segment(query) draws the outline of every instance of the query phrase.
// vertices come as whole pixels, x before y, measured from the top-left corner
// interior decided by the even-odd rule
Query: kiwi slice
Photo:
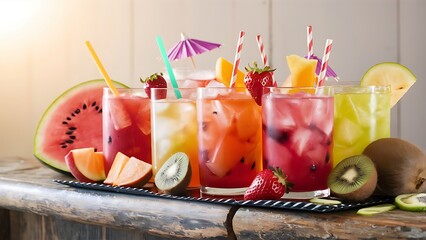
[[[356,155],[344,159],[333,168],[328,178],[328,185],[333,195],[334,195],[341,199],[356,202],[362,201],[371,196],[375,189],[377,182],[377,172],[373,162],[367,156],[361,155]]]
[[[317,198],[313,198],[309,200],[312,203],[327,205],[338,205],[342,203],[341,201],[332,199]]]
[[[400,209],[408,211],[415,211],[419,212],[422,211],[426,211],[426,193],[415,193],[411,194],[404,194],[398,195],[395,199],[395,203]]]
[[[357,212],[357,214],[366,216],[370,216],[376,214],[385,212],[390,211],[396,208],[395,205],[391,204],[381,204],[379,205],[373,206],[359,209]]]
[[[161,167],[157,173],[154,179],[155,184],[159,190],[165,193],[175,195],[181,195],[185,193],[186,189],[190,182],[192,173],[189,159],[187,155],[182,152],[178,152],[171,156]]]

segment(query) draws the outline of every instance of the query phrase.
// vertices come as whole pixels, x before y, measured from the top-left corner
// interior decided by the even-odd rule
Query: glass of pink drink
[[[330,194],[327,184],[327,178],[333,166],[332,155],[333,133],[334,103],[333,99],[332,88],[328,87],[320,87],[317,89],[310,87],[302,88],[269,88],[270,92],[263,95],[262,100],[262,128],[263,154],[264,168],[270,167],[280,167],[284,173],[288,176],[287,180],[294,184],[289,194],[285,194],[283,198],[302,199],[307,199],[315,197],[324,197]]]
[[[106,159],[105,170],[107,174],[111,166],[118,151],[130,157],[135,157],[143,161],[151,164],[151,134],[150,105],[150,100],[145,92],[145,88],[131,89],[118,89],[119,95],[115,97],[109,88],[104,88],[102,113],[103,115],[103,151]]]
[[[201,194],[216,195],[233,195],[231,196],[243,195],[245,191],[262,168],[261,119],[261,107],[259,107],[245,88],[199,88],[197,96],[198,144],[199,148],[200,178]]]

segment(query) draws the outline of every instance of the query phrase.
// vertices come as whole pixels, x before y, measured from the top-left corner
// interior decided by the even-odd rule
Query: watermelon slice
[[[90,80],[74,86],[57,97],[44,113],[37,127],[34,139],[34,147],[33,151],[36,158],[46,165],[59,172],[65,173],[70,171],[65,161],[65,156],[71,150],[81,148],[88,148],[92,147],[97,151],[102,151],[102,102],[103,88],[107,86],[104,80]],[[118,82],[114,82],[116,87],[127,88],[124,84]]]

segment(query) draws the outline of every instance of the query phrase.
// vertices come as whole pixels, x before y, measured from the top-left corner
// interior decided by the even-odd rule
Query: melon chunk
[[[141,187],[146,184],[152,176],[152,165],[148,163],[142,161],[134,157],[130,157],[126,164],[125,164],[117,178],[113,183],[114,186]]]
[[[316,80],[316,72],[315,72],[317,64],[317,60],[313,59],[306,59],[300,56],[296,55],[290,55],[286,57],[291,76],[291,87],[311,87],[315,86]]]
[[[222,57],[221,57],[217,59],[216,66],[216,80],[221,83],[222,83],[227,87],[229,87],[232,76],[233,64],[228,61]],[[245,74],[242,71],[238,70],[237,72],[237,76],[235,84],[235,87],[241,87],[245,88],[244,79]]]
[[[130,116],[124,104],[121,102],[122,100],[118,98],[114,99],[109,100],[110,107],[109,105],[110,111],[112,121],[115,129],[118,130],[123,129],[132,125],[131,117]]]
[[[93,148],[83,148],[77,149],[72,150],[65,156],[65,160],[72,174],[77,180],[87,182],[95,182],[102,181],[106,178],[105,174],[104,165],[105,160],[104,156],[102,152],[95,152]]]
[[[206,165],[212,173],[221,178],[225,176],[234,166],[240,162],[244,155],[244,146],[236,135],[232,133],[227,133],[223,139],[217,147],[212,157],[212,161],[206,163]]]
[[[104,181],[105,184],[110,184],[111,186],[118,177],[124,167],[127,163],[129,159],[129,157],[124,154],[120,152],[118,152],[114,160],[111,168],[108,174],[106,179]]]
[[[137,187],[141,187],[149,181],[152,176],[152,165],[148,163],[142,161],[134,157],[129,157],[122,153],[118,152],[115,158],[107,177],[104,182],[106,184],[117,186]]]

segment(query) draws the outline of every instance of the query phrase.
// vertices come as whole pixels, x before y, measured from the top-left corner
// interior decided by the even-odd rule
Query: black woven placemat
[[[355,209],[380,204],[393,202],[393,198],[376,197],[372,197],[360,203],[345,203],[334,205],[325,205],[302,201],[280,200],[259,200],[255,201],[251,200],[240,200],[229,198],[211,198],[191,196],[177,196],[159,193],[145,189],[126,187],[120,187],[103,184],[93,183],[88,183],[66,180],[59,180],[55,179],[54,181],[58,183],[74,187],[92,190],[106,191],[111,192],[129,194],[141,196],[162,198],[178,200],[221,204],[241,206],[267,208],[305,211],[318,212],[333,212],[351,209]]]

